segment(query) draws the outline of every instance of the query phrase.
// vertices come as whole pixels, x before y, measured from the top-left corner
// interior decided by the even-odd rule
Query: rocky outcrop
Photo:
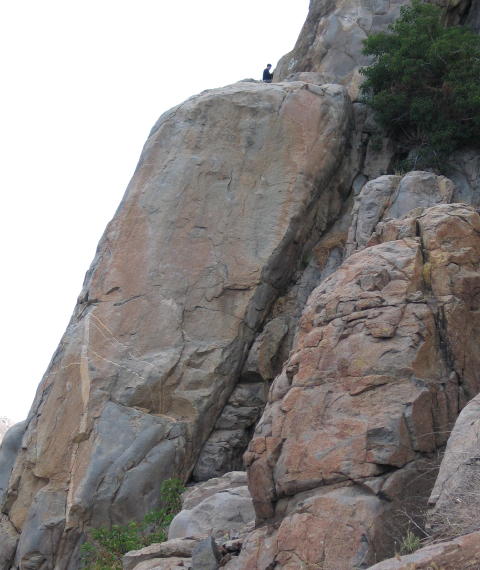
[[[354,252],[378,241],[375,230],[381,235],[385,228],[385,224],[378,225],[384,220],[404,218],[411,211],[418,208],[424,208],[441,203],[450,203],[455,190],[455,186],[450,179],[429,172],[413,171],[402,177],[393,175],[379,177],[365,184],[355,201],[352,214],[352,221],[349,232],[346,247],[346,257]],[[405,232],[394,237],[401,238],[415,235],[415,229],[410,227],[404,222]],[[380,241],[388,241],[383,237]]]
[[[180,558],[183,563],[191,561],[192,554],[200,539],[185,538],[187,539],[171,539],[163,543],[153,544],[147,547],[137,551],[132,551],[126,554],[122,560],[123,570],[133,570],[146,561],[155,561],[158,567],[165,561],[161,559],[166,559],[171,566],[173,557],[175,563],[178,564]]]
[[[448,443],[441,465],[438,477],[431,495],[429,503],[432,508],[429,516],[430,532],[437,538],[454,538],[480,529],[480,523],[477,516],[480,502],[480,396],[476,396],[462,411],[449,438]]]
[[[317,83],[338,83],[346,86],[353,100],[357,99],[362,79],[360,69],[371,62],[362,52],[363,40],[371,33],[386,30],[399,16],[401,7],[410,4],[410,0],[311,0],[308,16],[293,50],[281,59],[275,71],[274,81],[300,79]],[[427,0],[445,9],[447,22],[453,24],[465,23],[478,31],[480,27],[480,13],[477,2],[470,0]]]
[[[476,207],[480,207],[480,153],[476,150],[464,150],[455,152],[448,161],[446,171],[446,175],[455,183],[454,201],[468,203]]]
[[[406,219],[386,221],[388,240],[354,254],[311,295],[303,316],[293,354],[271,388],[269,402],[246,455],[251,490],[258,518],[270,524],[252,534],[233,568],[264,567],[276,563],[283,568],[294,568],[296,563],[321,564],[324,570],[360,568],[385,556],[392,547],[394,535],[384,522],[393,509],[404,507],[404,498],[421,494],[425,504],[431,482],[419,476],[420,462],[428,461],[431,453],[444,444],[459,407],[480,389],[475,341],[480,322],[476,312],[476,283],[480,278],[480,218],[474,210],[463,205],[438,205]]]
[[[344,0],[335,1],[329,0],[313,0],[310,4],[309,14],[293,50],[281,59],[275,71],[274,80],[279,81],[296,77],[296,73],[314,72],[317,81],[338,83],[347,86],[353,99],[357,98],[362,77],[358,70],[369,63],[369,59],[362,54],[363,42],[369,32],[384,30],[399,16],[401,5],[408,4],[407,0],[358,1]]]
[[[298,83],[268,85],[244,82],[223,89],[202,93],[165,114],[152,130],[127,193],[101,241],[73,317],[39,389],[11,477],[3,510],[21,535],[14,563],[38,569],[42,564],[60,569],[74,565],[85,527],[124,522],[140,517],[157,504],[160,481],[175,474],[186,480],[196,464],[200,449],[216,425],[221,430],[233,428],[230,411],[246,415],[242,430],[253,422],[257,406],[245,406],[241,395],[247,386],[235,387],[251,345],[273,303],[289,283],[303,256],[339,213],[356,171],[350,162],[342,169],[342,161],[350,161],[347,143],[351,134],[352,108],[343,87],[317,86]]]
[[[417,551],[412,554],[387,560],[373,566],[368,570],[430,570],[434,569],[449,570],[477,570],[480,566],[480,533],[473,533],[468,535],[460,537],[451,541],[438,544],[430,545]]]
[[[136,554],[135,569],[172,568],[219,562],[211,534],[218,537],[227,569],[318,566],[325,570],[363,568],[389,554],[403,527],[389,524],[398,508],[414,519],[431,491],[437,456],[461,407],[480,390],[478,350],[480,221],[474,209],[450,201],[478,203],[478,155],[463,151],[451,162],[451,180],[422,172],[389,176],[396,151],[358,98],[363,39],[372,31],[386,29],[408,0],[311,0],[309,16],[295,48],[279,64],[274,85],[248,81],[197,95],[162,116],[151,132],[126,195],[100,243],[70,323],[40,387],[26,424],[8,433],[0,450],[0,495],[3,515],[0,526],[0,567],[35,570],[75,568],[87,527],[129,522],[158,505],[161,481],[172,476],[201,482],[242,467],[242,455],[260,418],[246,456],[258,527],[245,537],[253,510],[246,487],[230,476],[196,486],[171,528],[171,536],[207,538],[197,552],[192,542],[170,543]],[[447,21],[478,25],[478,8],[469,0],[433,0],[445,7]],[[242,537],[227,545],[231,533]]]
[[[229,540],[245,533],[245,529],[251,530],[255,519],[255,514],[251,497],[247,485],[246,472],[230,472],[219,478],[213,478],[206,482],[189,487],[182,496],[182,511],[176,515],[170,526],[168,535],[169,539],[175,539],[210,535],[217,539]]]
[[[220,476],[229,471],[243,469],[243,463],[242,456],[250,440],[253,429],[262,412],[266,402],[268,385],[262,378],[260,382],[241,382],[236,386],[218,419],[212,432],[202,449],[193,472],[193,480],[198,481],[203,481]]]
[[[196,569],[206,570],[211,567],[216,570],[220,562],[225,563],[239,552],[245,535],[253,529],[255,515],[251,498],[247,486],[246,472],[231,472],[220,477],[188,487],[182,496],[182,509],[173,520],[169,528],[168,541],[161,544],[154,544],[140,550],[127,553],[123,558],[123,570],[137,570],[148,563],[151,568],[169,568],[178,563]]]
[[[20,422],[11,427],[5,434],[0,446],[0,504],[4,501],[12,470],[21,445],[26,425],[26,422]]]

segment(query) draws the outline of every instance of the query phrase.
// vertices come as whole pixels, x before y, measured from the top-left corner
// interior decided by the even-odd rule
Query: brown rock
[[[480,533],[473,533],[448,542],[434,544],[421,549],[409,555],[390,559],[371,566],[369,570],[478,570],[480,567]]]
[[[22,531],[16,556],[18,560],[39,552],[51,566],[60,570],[74,563],[82,528],[139,519],[157,504],[160,481],[173,475],[186,479],[236,384],[248,348],[280,290],[288,283],[312,229],[322,232],[338,214],[349,177],[341,167],[351,123],[351,107],[344,88],[298,83],[267,85],[245,82],[196,96],[162,116],[150,134],[133,179],[113,221],[109,224],[87,276],[75,313],[39,389],[3,507],[15,527]]]
[[[323,564],[323,569],[353,568],[386,555],[393,545],[393,535],[384,532],[386,516],[412,496],[418,462],[444,443],[458,411],[460,390],[470,393],[480,389],[478,353],[474,346],[480,321],[471,309],[476,299],[474,282],[480,277],[480,217],[472,208],[459,204],[435,206],[415,214],[419,235],[370,247],[348,258],[340,268],[312,293],[301,321],[294,349],[281,375],[276,379],[269,396],[269,402],[245,457],[248,466],[249,484],[259,520],[282,522],[271,532],[270,561],[293,568],[295,557],[309,564]],[[308,522],[309,534],[305,545],[296,533],[304,518],[315,513],[315,522]],[[326,563],[320,550],[307,546],[320,543],[325,552],[334,553]],[[369,528],[349,537],[346,529],[356,529],[357,522]],[[347,503],[342,493],[350,493],[351,512],[339,507]],[[355,519],[360,504],[370,504],[359,520]],[[425,502],[429,483],[425,483],[418,505]],[[299,500],[303,493],[314,493],[315,499]],[[253,555],[246,542],[244,560]],[[328,490],[339,485],[343,490]]]

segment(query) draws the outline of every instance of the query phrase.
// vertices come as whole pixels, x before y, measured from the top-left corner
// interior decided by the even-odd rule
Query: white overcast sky
[[[2,374],[0,381],[0,415],[16,421],[25,418],[37,387],[71,315],[86,272],[107,222],[111,219],[129,181],[149,131],[161,113],[199,91],[224,85],[249,77],[259,78],[266,63],[276,64],[280,57],[292,49],[308,12],[308,0],[3,0],[0,4],[0,165],[2,192],[1,259]]]

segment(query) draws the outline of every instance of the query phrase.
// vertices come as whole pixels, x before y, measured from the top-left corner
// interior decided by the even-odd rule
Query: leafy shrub
[[[184,490],[182,483],[179,479],[168,479],[162,483],[160,490],[161,501],[163,506],[159,509],[148,512],[140,523],[133,521],[126,525],[113,525],[110,529],[104,528],[92,529],[88,532],[89,541],[82,545],[81,550],[82,567],[91,570],[117,570],[122,568],[121,558],[126,552],[139,549],[151,544],[166,541],[168,526],[181,507],[181,494]]]
[[[373,109],[379,123],[400,145],[417,167],[431,166],[440,167],[448,154],[464,146],[478,146],[480,131],[480,36],[462,26],[445,27],[442,22],[442,10],[436,6],[413,0],[412,5],[402,7],[399,19],[387,31],[370,35],[364,42],[364,54],[374,57],[373,65],[360,70],[365,77],[362,88],[364,99]]]

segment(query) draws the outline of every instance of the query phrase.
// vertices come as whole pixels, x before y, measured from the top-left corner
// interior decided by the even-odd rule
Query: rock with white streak
[[[10,478],[3,509],[21,534],[15,560],[35,564],[32,557],[43,557],[46,564],[61,570],[76,565],[84,527],[139,520],[159,503],[160,481],[173,476],[186,479],[238,381],[248,349],[275,300],[300,262],[300,253],[312,231],[323,232],[339,212],[353,175],[342,169],[352,118],[351,104],[343,87],[300,83],[270,84],[242,82],[225,88],[204,92],[164,114],[153,128],[125,196],[102,239],[70,323],[38,391],[20,452]]]

